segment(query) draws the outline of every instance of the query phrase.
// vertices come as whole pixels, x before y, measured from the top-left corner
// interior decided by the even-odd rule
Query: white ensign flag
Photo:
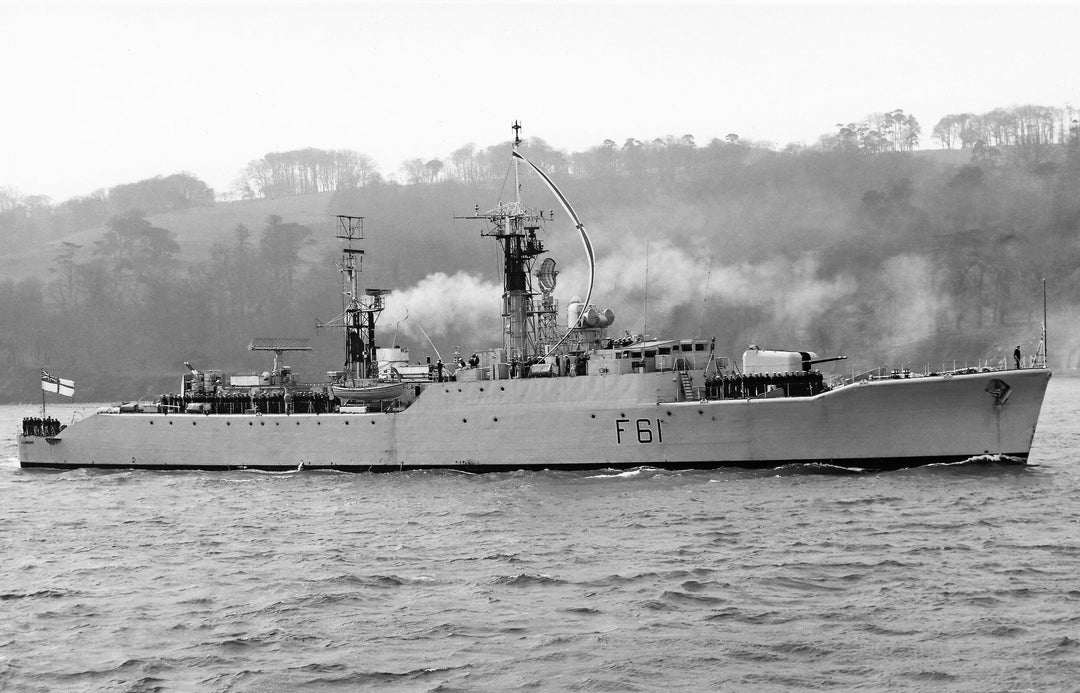
[[[69,397],[73,397],[75,384],[74,380],[59,378],[52,375],[44,369],[41,370],[41,386],[44,391],[58,394]]]

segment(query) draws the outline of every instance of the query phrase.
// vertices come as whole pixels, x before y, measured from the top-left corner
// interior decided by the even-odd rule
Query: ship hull
[[[414,469],[454,469],[471,472],[529,469],[619,469],[646,466],[670,469],[733,467],[762,468],[811,463],[847,468],[880,470],[962,461],[982,456],[1024,462],[1028,458],[1050,371],[1030,370],[876,381],[842,387],[811,397],[673,401],[677,384],[671,372],[567,378],[433,383],[403,412],[359,414],[203,415],[144,413],[96,414],[70,426],[51,438],[19,436],[19,454],[22,467],[138,469],[215,469],[390,471]]]

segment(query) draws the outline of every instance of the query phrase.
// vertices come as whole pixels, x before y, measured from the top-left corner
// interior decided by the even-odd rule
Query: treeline
[[[978,145],[996,147],[1027,147],[1052,144],[1063,144],[1076,135],[1078,111],[1070,107],[1060,108],[1036,105],[1023,105],[1004,108],[996,108],[984,114],[963,113],[946,115],[933,127],[933,136],[943,148],[974,148]]]
[[[219,367],[225,358],[231,367],[268,368],[264,354],[246,354],[246,346],[253,336],[278,334],[283,328],[306,334],[314,318],[335,310],[334,280],[323,265],[311,274],[300,258],[303,248],[312,241],[312,230],[271,215],[256,233],[241,225],[226,231],[207,257],[189,265],[177,259],[180,246],[173,232],[159,227],[138,212],[109,218],[104,235],[88,247],[63,243],[48,273],[22,281],[0,280],[0,360],[9,378],[0,378],[0,399],[27,399],[27,364],[47,364],[77,381],[80,397],[120,396],[125,385],[129,397],[175,390],[178,367],[186,360],[204,367]],[[12,373],[19,373],[23,382],[12,382]]]
[[[899,152],[912,152],[918,147],[921,134],[921,126],[913,115],[906,115],[901,108],[886,113],[870,115],[861,122],[838,126],[838,131],[835,135],[823,137],[821,143],[825,148],[878,153],[890,151]]]
[[[238,192],[245,200],[257,197],[273,198],[352,189],[382,181],[370,156],[350,150],[327,150],[308,148],[303,150],[269,153],[262,158],[248,163],[236,186]]]
[[[56,204],[49,197],[40,195],[22,196],[12,189],[0,188],[0,248],[10,251],[62,237],[75,232],[99,226],[112,216],[126,214],[136,210],[146,215],[212,205],[215,201],[215,191],[190,173],[178,173],[115,186]]]

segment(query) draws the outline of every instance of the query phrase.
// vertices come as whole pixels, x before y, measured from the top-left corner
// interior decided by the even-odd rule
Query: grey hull
[[[403,412],[359,414],[203,415],[144,413],[98,413],[72,425],[50,438],[19,436],[19,456],[23,467],[71,468],[216,469],[391,471],[410,469],[455,469],[472,472],[539,469],[771,467],[804,462],[863,469],[888,469],[959,461],[982,456],[1023,462],[1028,459],[1050,371],[1028,370],[876,381],[845,386],[811,397],[679,401],[679,386],[672,372],[563,378],[433,383]],[[700,384],[701,372],[691,374]]]

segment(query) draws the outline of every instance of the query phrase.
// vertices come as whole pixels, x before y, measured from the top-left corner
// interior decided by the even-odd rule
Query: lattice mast
[[[376,355],[375,326],[378,318],[385,307],[384,296],[391,291],[383,289],[367,289],[362,296],[358,288],[364,253],[364,249],[356,248],[353,244],[364,240],[363,217],[338,215],[338,239],[345,241],[338,267],[342,277],[343,313],[338,319],[330,322],[327,326],[342,326],[345,332],[344,350],[346,375],[351,379],[373,379],[378,377],[378,364]]]
[[[541,342],[538,334],[537,317],[544,312],[543,308],[535,306],[536,293],[533,287],[532,267],[536,257],[544,252],[543,242],[536,237],[546,220],[542,213],[534,212],[521,202],[521,188],[518,163],[519,159],[513,156],[515,198],[513,202],[500,202],[495,209],[482,213],[478,209],[474,215],[458,218],[484,220],[491,225],[480,235],[495,237],[502,248],[504,289],[502,302],[503,342],[509,360],[527,362],[541,355]],[[513,152],[521,144],[519,124],[516,120],[512,127],[514,131]]]

